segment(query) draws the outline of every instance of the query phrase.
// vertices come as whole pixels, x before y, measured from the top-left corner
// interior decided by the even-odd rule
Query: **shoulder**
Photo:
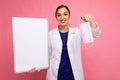
[[[56,33],[58,29],[56,28],[55,28],[51,30],[50,29],[49,34],[51,34]]]
[[[69,27],[69,30],[72,32],[80,32],[80,28],[78,27],[76,27],[72,28],[74,27]]]
[[[50,37],[58,33],[58,28],[53,28],[55,29],[50,30],[48,34],[49,36]]]
[[[72,32],[76,32],[74,33],[79,32],[80,32],[80,31],[79,27],[69,27],[69,31]],[[52,35],[58,33],[58,28],[55,28],[49,31],[49,35]]]

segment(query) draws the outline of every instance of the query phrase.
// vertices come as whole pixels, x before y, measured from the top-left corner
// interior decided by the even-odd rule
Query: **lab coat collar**
[[[69,26],[68,38],[67,45],[68,45],[73,37],[73,36],[75,33],[74,29],[70,27]],[[57,35],[60,40],[58,41],[61,41],[61,37],[60,36],[58,26],[55,31],[55,35]]]

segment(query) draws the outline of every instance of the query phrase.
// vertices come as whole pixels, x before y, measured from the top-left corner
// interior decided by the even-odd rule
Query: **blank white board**
[[[48,68],[48,20],[45,18],[27,18],[13,17],[12,20],[12,26],[13,38],[13,42],[14,64],[14,72],[16,73],[20,73],[25,72],[35,67],[37,68],[35,69],[44,69]]]

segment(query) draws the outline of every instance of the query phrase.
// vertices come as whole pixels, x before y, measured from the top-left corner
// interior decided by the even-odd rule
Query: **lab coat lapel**
[[[54,34],[55,36],[55,42],[58,42],[56,43],[60,48],[61,51],[62,43],[62,42],[60,34],[58,29],[57,27]]]
[[[61,39],[58,28],[56,28],[55,32],[56,40],[59,42],[61,42]]]
[[[73,37],[74,34],[75,36],[75,32],[70,26],[69,28],[68,38],[67,45],[68,45],[72,39]],[[62,42],[59,32],[58,28],[56,28],[54,35],[56,36],[56,41],[59,43],[57,44],[62,44]]]
[[[67,44],[68,45],[69,45],[73,37],[73,36],[75,33],[73,29],[69,27],[68,39]]]
[[[68,39],[67,44],[68,46],[70,44],[71,40],[72,40],[74,35],[75,35],[75,31],[71,28],[69,27]],[[55,33],[54,33],[56,37],[56,41],[59,46],[62,47],[62,42],[59,32],[58,27],[55,31]],[[60,48],[60,50],[61,50],[61,49]]]

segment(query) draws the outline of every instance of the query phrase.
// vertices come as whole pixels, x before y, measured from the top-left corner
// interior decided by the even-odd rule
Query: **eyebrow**
[[[68,13],[70,12],[66,11],[63,13],[67,13],[70,14]],[[62,13],[58,13],[56,14],[60,14]]]

